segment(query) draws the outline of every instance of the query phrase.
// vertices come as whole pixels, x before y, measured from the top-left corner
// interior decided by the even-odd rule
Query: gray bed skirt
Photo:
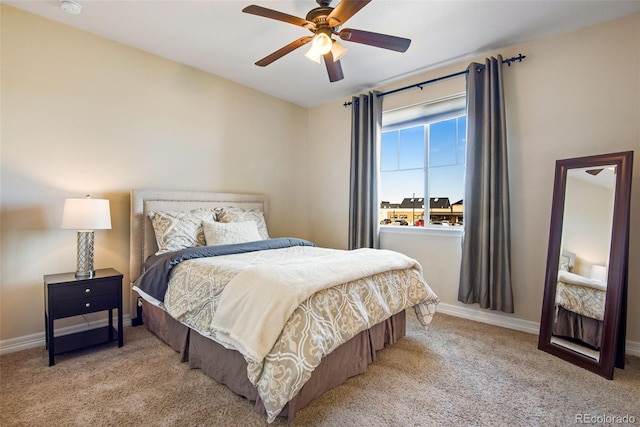
[[[574,340],[584,343],[596,350],[600,350],[602,339],[603,325],[603,321],[595,319],[572,312],[559,306],[557,314],[553,327],[552,333],[557,336]]]
[[[162,309],[144,302],[143,307],[143,320],[146,327],[168,345],[181,354],[181,361],[189,363],[190,368],[200,369],[208,376],[225,385],[234,392],[254,402],[256,411],[260,413],[266,413],[256,389],[247,378],[247,363],[239,352],[227,349],[214,341],[203,336],[172,318]],[[383,349],[387,345],[391,345],[406,335],[406,312],[402,311],[388,319],[360,333],[325,357],[313,373],[310,379],[295,397],[289,401],[279,416],[293,420],[295,413],[325,392],[343,383],[351,377],[366,372],[369,364],[376,360],[376,351]]]

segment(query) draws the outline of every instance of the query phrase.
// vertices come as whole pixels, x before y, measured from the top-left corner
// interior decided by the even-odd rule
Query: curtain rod
[[[420,88],[422,91],[423,86],[440,81],[459,76],[465,74],[467,74],[467,70],[462,71],[439,77],[429,80],[400,88],[378,94],[377,97],[382,97],[399,92],[414,88]],[[519,53],[518,55],[507,59],[503,59],[502,63],[510,67],[512,62],[523,62],[521,61],[527,57]],[[345,108],[353,103],[349,101],[342,104]],[[485,67],[483,65],[478,69],[482,69]]]

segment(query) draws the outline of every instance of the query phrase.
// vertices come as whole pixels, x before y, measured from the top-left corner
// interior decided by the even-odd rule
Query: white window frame
[[[382,132],[405,128],[415,125],[422,125],[457,117],[466,114],[466,93],[464,92],[418,104],[392,109],[383,112],[382,123]],[[451,226],[435,225],[426,223],[422,226],[405,226],[379,225],[382,232],[412,233],[438,235],[462,235],[464,228],[464,221],[462,226]],[[428,194],[428,164],[429,156],[428,147],[425,147],[425,167],[424,180],[425,192],[424,196],[425,202],[425,217],[428,217],[427,213],[429,209],[430,194]]]

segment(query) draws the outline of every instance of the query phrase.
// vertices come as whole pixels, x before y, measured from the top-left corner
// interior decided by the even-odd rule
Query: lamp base
[[[75,277],[78,279],[83,279],[92,278],[95,274],[95,270],[87,272],[82,271],[78,271],[75,273]]]
[[[93,267],[94,231],[78,231],[77,236],[77,257],[77,270],[75,274],[75,278],[90,278],[94,276],[95,272]]]

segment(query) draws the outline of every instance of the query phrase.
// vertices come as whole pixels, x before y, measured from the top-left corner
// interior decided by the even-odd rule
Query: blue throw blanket
[[[136,281],[134,285],[147,294],[160,301],[164,301],[164,297],[167,289],[171,270],[180,263],[191,259],[227,255],[297,246],[315,246],[314,243],[302,239],[292,238],[277,238],[238,244],[194,247],[172,252],[168,252],[160,255],[152,255],[144,263],[145,271]]]

